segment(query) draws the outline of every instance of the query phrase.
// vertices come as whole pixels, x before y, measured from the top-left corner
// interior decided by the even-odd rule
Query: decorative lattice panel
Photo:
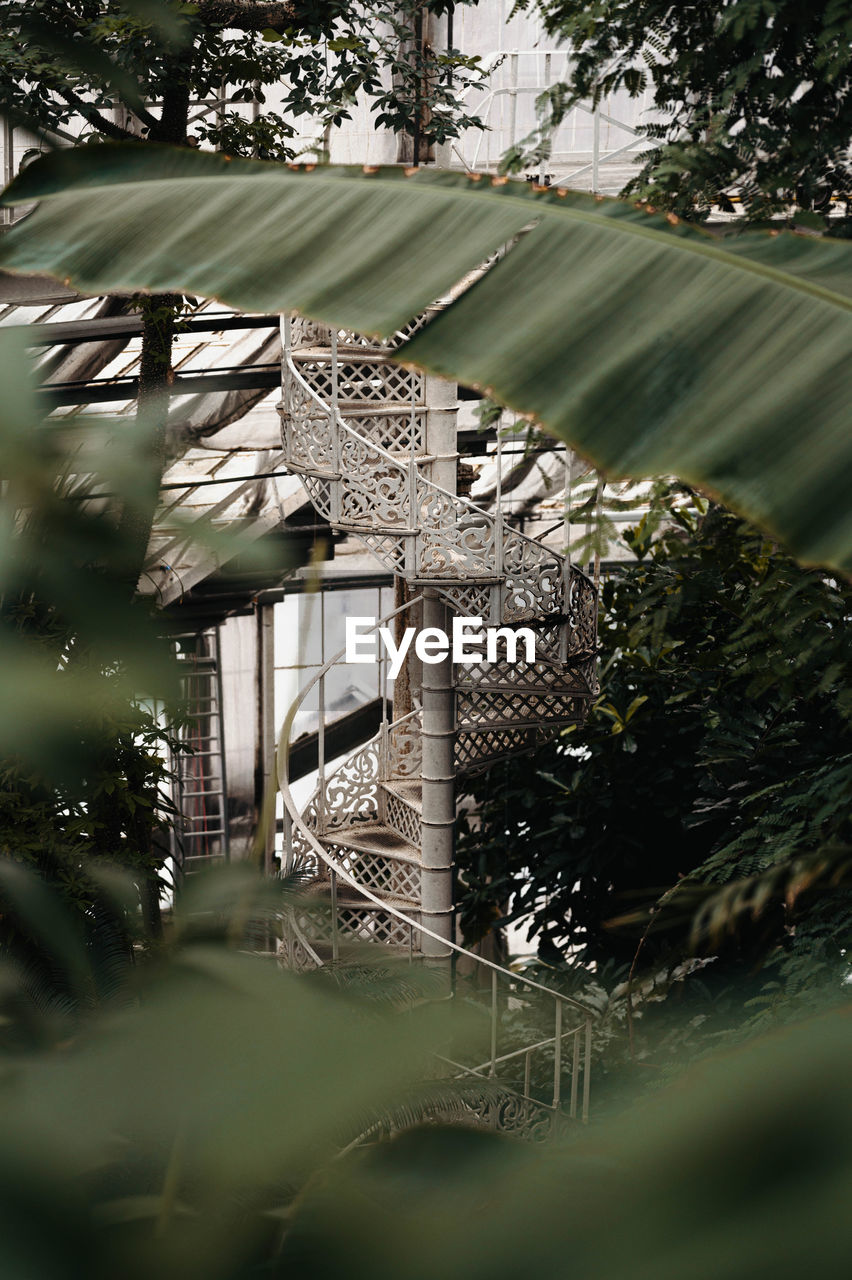
[[[423,403],[423,378],[420,373],[376,359],[351,360],[345,357],[339,358],[337,364],[337,382],[335,387],[333,364],[330,351],[328,357],[296,355],[298,372],[314,394],[326,404],[336,399],[342,405],[373,403],[380,404],[397,401],[418,405]]]
[[[594,691],[588,680],[591,663],[581,664],[576,667],[564,668],[544,662],[528,663],[522,658],[511,664],[505,656],[500,656],[498,648],[498,660],[492,664],[486,661],[470,666],[457,665],[456,683],[460,690],[474,689],[481,686],[506,688],[521,694],[527,691],[562,693],[580,697],[587,696]],[[519,645],[518,653],[524,653],[523,645]]]
[[[421,822],[419,814],[399,797],[389,792],[386,799],[386,822],[413,846],[419,849],[421,841]]]
[[[401,861],[383,855],[352,848],[342,842],[325,842],[333,855],[340,863],[357,881],[359,885],[377,895],[405,900],[412,905],[418,903],[420,896],[420,869],[418,864]]]
[[[348,426],[359,435],[391,453],[396,453],[411,456],[418,456],[425,453],[424,411],[402,413],[353,414],[347,411],[343,416]]]
[[[480,729],[515,723],[535,727],[541,722],[579,723],[585,718],[589,700],[563,695],[508,689],[502,690],[466,690],[457,692],[457,720],[459,729],[475,727]]]
[[[320,516],[327,520],[333,519],[334,513],[333,482],[308,475],[304,480],[304,484],[314,506]]]
[[[479,586],[457,587],[453,586],[448,588],[441,588],[441,595],[449,600],[458,613],[471,618],[482,617],[484,625],[490,625],[492,590],[489,586]]]
[[[504,728],[499,730],[464,732],[460,732],[457,736],[455,747],[455,757],[457,768],[461,771],[468,771],[497,757],[530,749],[536,744],[535,731],[527,728]]]
[[[359,536],[364,543],[377,557],[384,564],[395,573],[402,573],[405,567],[406,555],[406,537],[401,534],[394,535],[390,534],[384,535],[359,531]]]
[[[387,912],[371,904],[359,905],[340,904],[338,908],[338,931],[341,936],[406,948],[409,944],[411,931],[409,925]],[[330,945],[333,939],[333,923],[330,909],[307,909],[301,908],[297,910],[296,923],[299,930],[314,943]]]

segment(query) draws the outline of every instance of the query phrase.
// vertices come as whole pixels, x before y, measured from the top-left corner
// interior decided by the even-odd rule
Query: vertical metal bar
[[[252,123],[256,123],[260,115],[260,105],[259,96],[262,90],[260,81],[254,81],[252,87],[251,116]],[[258,158],[260,150],[258,143],[256,141],[252,151],[253,158]]]
[[[592,188],[593,192],[597,193],[599,189],[600,140],[601,118],[600,109],[597,105],[594,110],[593,119],[593,144],[592,167]]]
[[[531,1073],[531,1051],[527,1051],[525,1055],[524,1082],[524,1098],[530,1098]]]
[[[496,1071],[497,1041],[498,999],[498,975],[496,969],[491,969],[492,982],[491,1001],[491,1058],[489,1075],[493,1077]]]
[[[423,759],[422,766],[421,923],[448,941],[454,938],[453,889],[455,809],[455,709],[452,656],[449,652],[437,662],[422,664],[421,689]],[[429,480],[454,494],[457,474],[456,424],[458,401],[456,385],[430,375],[425,378],[426,427],[426,450],[431,458]],[[426,587],[423,592],[422,627],[447,630],[447,610],[436,588]],[[446,965],[447,979],[451,982],[451,951],[423,932],[420,943],[427,960]]]
[[[510,56],[510,78],[509,99],[510,103],[509,122],[509,136],[508,147],[514,146],[517,123],[517,107],[519,68],[519,55],[513,52]]]
[[[334,870],[330,870],[331,897],[332,929],[332,958],[335,963],[339,960],[339,938],[337,878],[337,874]]]
[[[495,544],[494,551],[496,572],[499,577],[503,574],[503,535],[502,488],[502,458],[503,454],[501,432],[502,416],[497,428],[496,450],[497,466],[494,507],[495,515]]]
[[[227,102],[227,83],[224,79],[220,82],[219,89],[219,93],[215,110],[217,123],[220,130],[224,127]],[[221,137],[216,149],[220,151],[224,150]]]
[[[325,761],[325,673],[319,676],[318,689],[319,708],[318,713],[318,787],[319,809],[319,832],[324,835],[326,827]]]
[[[599,475],[597,483],[595,515],[596,523],[594,565],[594,584],[596,591],[599,586],[600,577],[601,549],[601,522],[604,482],[603,475]]]
[[[274,605],[259,605],[257,670],[259,703],[258,727],[260,760],[264,794],[260,798],[261,811],[267,818],[264,848],[264,868],[266,875],[271,874],[274,854],[275,838],[275,733],[276,727],[274,697],[275,673],[274,632]]]
[[[283,811],[283,823],[282,874],[289,875],[293,869],[292,819],[289,808],[285,805]]]
[[[379,644],[377,661],[378,671],[378,694],[381,704],[381,713],[379,747],[379,768],[378,777],[382,783],[390,778],[390,728],[388,718],[388,676],[389,658],[387,652],[382,653],[382,646]],[[384,787],[378,787],[377,799],[379,820],[384,823],[387,818],[387,794]]]
[[[381,699],[382,723],[387,726],[388,687],[389,671],[389,657],[386,650],[382,653],[380,648],[378,663],[380,675],[380,680],[379,695]]]
[[[332,482],[332,520],[340,520],[342,516],[342,486],[340,478],[342,470],[342,447],[345,434],[344,425],[339,415],[339,370],[338,347],[338,329],[332,326],[330,339],[331,355],[331,389],[329,411],[329,426],[332,442],[332,463],[334,475],[339,478]]]
[[[569,446],[566,450],[564,461],[564,472],[565,486],[563,502],[563,585],[564,611],[570,613],[572,568],[571,561],[571,506],[573,490],[573,477],[574,455]],[[560,656],[563,663],[568,657],[568,627],[561,627],[560,632]]]
[[[553,1107],[555,1111],[559,1106],[561,1099],[561,1074],[562,1052],[562,999],[556,998],[555,1023]]]
[[[502,441],[501,437],[502,415],[497,427],[496,445],[497,471],[495,489],[494,518],[494,557],[495,573],[499,581],[491,588],[491,615],[487,622],[491,625],[502,625],[505,599],[504,577],[504,523],[502,509]]]
[[[215,660],[215,681],[218,715],[220,782],[220,822],[223,860],[229,861],[230,856],[226,754],[226,745],[221,664],[220,628],[217,624],[214,630]]]
[[[5,116],[2,123],[3,131],[3,171],[4,186],[8,186],[13,180],[15,175],[14,156],[14,128],[9,118]],[[13,213],[13,208],[2,208],[2,224],[12,223]]]
[[[590,1108],[590,1079],[592,1044],[592,1027],[591,1020],[587,1019],[585,1026],[585,1058],[583,1074],[583,1104],[582,1117],[583,1123],[588,1123]]]
[[[544,141],[542,140],[539,169],[539,185],[545,185],[546,179],[546,160],[544,152]],[[544,59],[544,85],[545,89],[549,88],[551,77],[551,53],[546,53]],[[550,144],[547,149],[550,150]]]
[[[580,1034],[579,1030],[573,1035],[573,1053],[571,1086],[570,1105],[570,1116],[576,1119],[577,1111],[578,1087],[579,1083],[580,1067]]]

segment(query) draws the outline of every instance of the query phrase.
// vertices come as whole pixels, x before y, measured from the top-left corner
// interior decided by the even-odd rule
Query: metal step
[[[348,907],[361,909],[371,912],[381,911],[382,908],[371,901],[357,889],[340,881],[337,890],[337,903],[339,909]],[[303,900],[310,898],[320,904],[331,903],[331,881],[318,877],[300,889]],[[378,894],[387,905],[408,913],[419,911],[419,904],[410,899],[396,895],[384,895]],[[310,906],[305,903],[303,908],[310,911]]]
[[[348,848],[373,855],[413,864],[420,864],[420,849],[414,846],[397,831],[385,823],[363,822],[340,827],[317,836],[324,845],[344,845]]]
[[[383,787],[386,792],[396,796],[411,808],[422,814],[422,780],[417,778],[408,780],[391,780],[383,783]]]

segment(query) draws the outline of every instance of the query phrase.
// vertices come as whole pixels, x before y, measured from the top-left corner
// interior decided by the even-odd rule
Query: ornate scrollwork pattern
[[[408,475],[406,469],[385,452],[363,440],[353,432],[347,431],[341,440],[341,467],[348,480],[341,493],[341,522],[348,525],[362,524],[371,529],[377,525],[382,528],[406,527],[408,520]]]
[[[375,821],[378,815],[378,799],[380,768],[380,743],[378,738],[374,738],[345,760],[343,764],[325,780],[324,804],[318,793],[313,803],[319,821],[318,806],[322,805],[325,830],[332,829],[356,822]]]
[[[418,476],[417,483],[418,528],[423,532],[419,542],[419,574],[425,578],[446,577],[462,581],[466,578],[494,576],[495,523],[487,513]]]
[[[467,1102],[466,1107],[477,1126],[486,1127],[531,1141],[546,1141],[553,1137],[556,1117],[551,1109],[534,1100],[513,1092],[506,1092],[497,1097],[485,1096],[480,1100]]]
[[[420,776],[422,765],[422,713],[418,710],[407,717],[391,725],[388,734],[388,756],[386,766],[385,779],[408,779]]]

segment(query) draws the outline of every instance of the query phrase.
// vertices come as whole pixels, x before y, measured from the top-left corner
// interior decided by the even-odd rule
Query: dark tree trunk
[[[166,460],[166,439],[169,405],[169,387],[173,378],[171,352],[181,297],[173,294],[159,294],[143,299],[141,307],[143,320],[137,415],[137,431],[146,444],[144,451],[144,478],[140,474],[140,484],[136,502],[122,516],[120,531],[128,553],[128,587],[134,592],[144,565]],[[175,60],[173,76],[165,93],[159,123],[149,133],[150,141],[179,145],[186,145],[190,103],[190,70],[185,54]]]
[[[134,503],[122,513],[119,534],[128,554],[127,583],[130,593],[135,593],[144,565],[158,503],[166,457],[170,385],[173,379],[171,352],[181,300],[180,294],[158,294],[142,299],[142,334],[136,428],[142,448],[140,480]],[[186,145],[190,103],[189,68],[183,58],[176,61],[173,80],[165,93],[160,120],[148,133],[152,141],[181,145]],[[143,921],[149,938],[157,941],[163,934],[157,874],[151,871],[140,884]],[[145,833],[152,861],[154,856],[154,832],[152,827]]]

